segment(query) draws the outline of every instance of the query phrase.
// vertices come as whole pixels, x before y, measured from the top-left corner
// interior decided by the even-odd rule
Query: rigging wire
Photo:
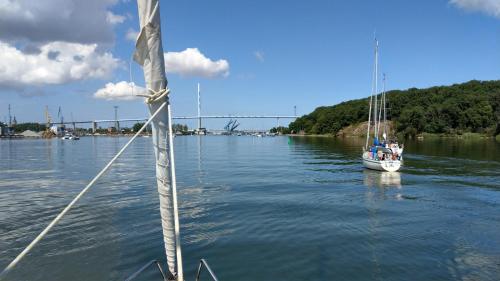
[[[79,194],[64,208],[40,234],[4,269],[0,274],[0,280],[4,277],[26,256],[36,244],[42,240],[45,236],[62,218],[73,206],[94,184],[111,166],[115,161],[137,137],[152,121],[156,116],[167,104],[167,102],[164,102],[140,129],[121,149],[108,163],[89,183],[85,188],[81,190]]]

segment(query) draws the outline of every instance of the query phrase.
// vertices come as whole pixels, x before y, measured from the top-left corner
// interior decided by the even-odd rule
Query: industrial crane
[[[235,119],[230,119],[230,120],[224,128],[227,131],[231,133],[235,131],[234,130],[241,124]]]

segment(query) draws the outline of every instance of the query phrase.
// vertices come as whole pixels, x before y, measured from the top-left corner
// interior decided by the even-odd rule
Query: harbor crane
[[[240,124],[236,119],[230,119],[230,120],[226,125],[224,128],[226,131],[230,132],[234,132],[235,130]]]

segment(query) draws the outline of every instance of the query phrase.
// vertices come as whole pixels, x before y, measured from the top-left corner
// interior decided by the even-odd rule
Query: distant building
[[[14,130],[13,126],[8,126],[7,124],[3,123],[0,122],[0,136],[9,136],[14,134]]]
[[[7,125],[1,122],[0,123],[0,136],[4,136],[8,134],[8,130]]]

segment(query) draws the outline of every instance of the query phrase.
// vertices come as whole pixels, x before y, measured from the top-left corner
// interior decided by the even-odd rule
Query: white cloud
[[[255,51],[254,54],[255,58],[260,62],[264,62],[264,53],[260,51]]]
[[[97,52],[97,44],[84,44],[60,42],[53,42],[45,44],[39,46],[38,52],[32,53],[25,53],[11,45],[0,41],[0,86],[23,88],[30,86],[38,86],[50,84],[61,84],[74,81],[88,79],[101,79],[110,77],[113,71],[120,65],[120,61],[110,53],[106,52]]]
[[[117,83],[107,83],[104,88],[99,89],[94,93],[94,97],[99,99],[114,100],[133,100],[139,98],[135,95],[140,94],[146,94],[146,89],[142,87],[137,86],[132,82],[121,81]]]
[[[123,23],[125,21],[126,17],[124,16],[115,14],[109,11],[108,11],[106,15],[106,21],[112,24],[116,24]]]
[[[38,42],[61,41],[81,43],[109,43],[114,41],[113,24],[124,20],[123,16],[115,15],[109,12],[109,8],[117,3],[117,0],[45,0],[41,1],[25,0],[0,0],[0,40],[5,41],[24,40],[32,42]]]
[[[179,52],[170,52],[164,53],[166,72],[169,73],[175,73],[184,76],[195,76],[208,78],[225,77],[229,76],[229,64],[227,60],[222,59],[214,61],[206,57],[196,48],[187,48],[186,50]]]
[[[126,39],[134,42],[136,41],[139,34],[139,32],[131,28],[129,28],[126,33]]]
[[[450,0],[449,3],[458,7],[459,8],[469,11],[473,11],[480,12],[500,18],[500,0]]]

